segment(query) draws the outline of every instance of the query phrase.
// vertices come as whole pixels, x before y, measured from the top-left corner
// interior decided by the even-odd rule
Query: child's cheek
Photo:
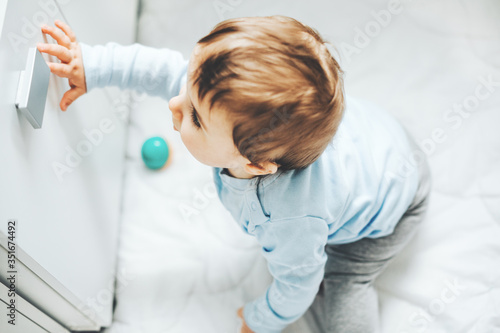
[[[191,153],[194,145],[193,141],[192,136],[189,130],[184,127],[181,131],[181,138],[184,144]]]
[[[208,162],[207,159],[206,152],[204,148],[204,142],[202,142],[196,134],[197,133],[192,133],[192,129],[188,129],[181,132],[181,137],[184,144],[188,150],[196,159],[202,163],[206,164]]]

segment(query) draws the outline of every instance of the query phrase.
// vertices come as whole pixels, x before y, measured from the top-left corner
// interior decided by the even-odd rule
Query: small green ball
[[[169,149],[168,145],[164,139],[160,137],[152,137],[144,142],[141,151],[142,158],[146,166],[150,169],[154,170],[159,169],[163,167],[167,161],[169,156]]]

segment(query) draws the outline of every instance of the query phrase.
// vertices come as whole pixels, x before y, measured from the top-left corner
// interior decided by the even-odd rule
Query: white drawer
[[[89,330],[109,325],[112,318],[112,298],[116,261],[122,179],[124,168],[124,152],[128,115],[124,105],[126,94],[115,89],[96,90],[80,98],[64,113],[59,108],[59,102],[64,92],[69,89],[67,81],[51,75],[42,129],[34,129],[14,106],[20,72],[24,68],[29,48],[45,40],[39,29],[42,23],[53,25],[54,19],[60,19],[70,24],[76,32],[83,31],[77,38],[90,44],[111,40],[130,44],[134,37],[137,0],[112,1],[86,0],[0,0],[0,83],[0,232],[7,233],[7,220],[16,218],[18,225],[16,230],[18,246],[22,251],[26,277],[21,276],[16,287],[24,298],[71,330]],[[1,261],[0,279],[5,285],[5,262]],[[64,300],[74,313],[69,317],[59,298]],[[53,290],[52,297],[38,287],[41,283]],[[69,18],[76,18],[74,26]],[[95,18],[97,10],[101,19]],[[121,9],[115,12],[119,2]]]

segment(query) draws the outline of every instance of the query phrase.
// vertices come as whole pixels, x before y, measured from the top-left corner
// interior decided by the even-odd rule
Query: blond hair
[[[199,101],[207,99],[211,110],[215,107],[224,110],[233,127],[233,141],[240,154],[256,165],[265,162],[276,162],[282,170],[302,169],[313,163],[324,151],[336,132],[344,112],[343,72],[326,47],[325,42],[315,30],[292,18],[280,16],[229,19],[220,23],[206,36],[198,41],[197,45],[201,51],[199,64],[193,72],[191,82],[197,90]]]

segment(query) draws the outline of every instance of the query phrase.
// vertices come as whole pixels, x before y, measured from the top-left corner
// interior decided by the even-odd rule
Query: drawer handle
[[[50,75],[50,68],[49,68],[40,52],[35,48],[30,48],[28,54],[26,67],[24,71],[21,71],[16,101],[16,108],[21,111],[35,129],[41,128],[44,114]]]

